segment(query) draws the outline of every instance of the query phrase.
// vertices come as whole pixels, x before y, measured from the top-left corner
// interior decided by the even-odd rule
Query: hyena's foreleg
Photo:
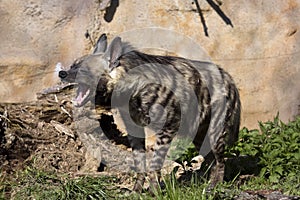
[[[154,148],[153,156],[150,162],[149,170],[148,174],[150,181],[150,187],[149,189],[150,193],[155,193],[153,192],[159,188],[159,187],[161,175],[161,170],[163,166],[165,159],[166,156],[170,147],[171,142],[175,134],[176,133],[172,130],[160,130],[156,135],[156,142]]]
[[[137,174],[137,178],[133,188],[133,191],[140,192],[142,191],[145,180],[146,172],[146,155],[145,142],[145,138],[139,137],[137,137],[129,135],[128,138],[130,144],[132,148],[133,154],[134,166],[134,170]]]
[[[132,119],[129,113],[121,109],[119,111],[122,119],[123,119],[126,130],[128,134],[127,138],[132,148],[132,152],[134,164],[134,170],[137,174],[137,178],[133,188],[133,191],[140,192],[142,192],[143,186],[145,181],[146,171],[146,151],[145,138],[145,134],[144,127],[141,126],[135,123]]]

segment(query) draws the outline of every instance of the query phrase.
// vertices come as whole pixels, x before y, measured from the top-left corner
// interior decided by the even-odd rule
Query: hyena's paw
[[[139,173],[138,172],[136,181],[133,188],[133,190],[134,192],[141,193],[143,189],[143,187],[145,180],[145,174],[143,173]]]
[[[211,170],[210,177],[210,184],[208,188],[208,191],[210,191],[219,183],[223,182],[224,175],[225,165],[224,163],[220,163],[216,164]]]
[[[149,193],[153,196],[157,193],[161,186],[160,184],[161,174],[159,171],[153,171],[155,172],[151,172],[148,174],[150,183],[148,190]]]

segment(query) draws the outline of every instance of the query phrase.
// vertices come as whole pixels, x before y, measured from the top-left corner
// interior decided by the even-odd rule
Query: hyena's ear
[[[107,38],[106,34],[102,34],[99,38],[96,44],[94,49],[93,54],[98,53],[104,53],[106,51],[107,47]]]
[[[118,66],[119,64],[119,58],[121,57],[122,53],[122,45],[121,38],[119,37],[115,37],[109,46],[105,54],[106,59],[109,61],[110,65],[110,69],[112,69]]]

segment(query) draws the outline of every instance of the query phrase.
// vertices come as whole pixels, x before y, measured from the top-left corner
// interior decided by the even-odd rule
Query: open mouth
[[[77,95],[73,102],[76,107],[78,107],[82,106],[87,103],[90,99],[90,94],[91,92],[89,86],[85,84],[78,84]]]

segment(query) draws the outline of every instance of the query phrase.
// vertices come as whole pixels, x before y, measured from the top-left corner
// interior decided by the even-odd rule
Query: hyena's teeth
[[[85,93],[84,96],[82,91],[80,92],[79,93],[76,98],[77,99],[73,100],[73,104],[76,106],[81,106],[86,98],[89,96],[90,92],[89,88]]]

